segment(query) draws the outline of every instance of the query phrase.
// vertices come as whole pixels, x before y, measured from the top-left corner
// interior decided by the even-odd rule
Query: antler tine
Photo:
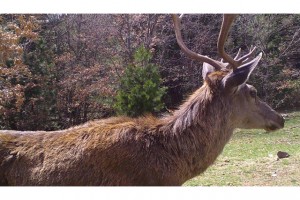
[[[247,60],[247,59],[253,55],[256,49],[256,45],[255,47],[251,48],[253,47],[250,48],[250,52],[237,60],[237,62],[242,63],[242,62]]]
[[[217,43],[218,49],[218,51],[220,55],[224,60],[230,64],[234,71],[239,66],[238,62],[237,62],[225,52],[224,47],[226,40],[228,36],[229,30],[231,26],[232,23],[236,17],[236,14],[224,14],[221,29],[218,40],[218,45]]]
[[[218,64],[218,62],[206,56],[204,56],[194,52],[187,48],[188,47],[184,44],[181,33],[181,19],[183,15],[180,16],[180,19],[176,14],[172,14],[172,18],[174,23],[175,34],[176,36],[177,42],[183,52],[188,56],[193,59],[203,62],[205,62],[211,65],[217,70],[221,70],[222,67]]]
[[[239,48],[238,52],[234,59],[235,60],[239,59],[241,55],[241,48]]]

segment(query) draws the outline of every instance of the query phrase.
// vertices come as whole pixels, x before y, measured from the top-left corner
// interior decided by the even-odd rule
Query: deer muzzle
[[[283,128],[284,126],[285,121],[282,115],[278,113],[277,112],[274,118],[275,118],[275,119],[269,122],[266,128],[264,129],[267,131],[273,131]]]

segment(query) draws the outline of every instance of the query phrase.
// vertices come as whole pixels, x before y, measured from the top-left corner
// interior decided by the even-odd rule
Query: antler
[[[231,65],[233,69],[236,69],[238,67],[238,63],[231,57],[225,52],[224,47],[226,40],[228,36],[229,30],[231,26],[232,23],[236,17],[236,15],[234,14],[224,14],[223,16],[223,20],[220,32],[219,34],[217,46],[219,55],[227,62]]]
[[[241,49],[240,48],[234,59],[225,52],[224,47],[232,22],[233,22],[237,15],[235,14],[224,14],[223,16],[223,20],[220,33],[219,35],[217,47],[218,47],[218,52],[221,57],[227,62],[229,63],[229,66],[226,67],[232,67],[233,70],[237,69],[240,65],[244,64],[244,63],[249,60],[247,59],[253,55],[256,48],[257,47],[252,48],[251,46],[249,53],[240,58]]]
[[[216,70],[220,70],[222,68],[218,61],[212,59],[206,56],[204,56],[194,52],[187,48],[188,47],[184,44],[181,33],[181,20],[182,14],[179,18],[176,14],[172,14],[172,16],[174,24],[175,33],[177,41],[178,44],[183,52],[188,56],[193,59],[203,62],[205,62],[213,66]]]
[[[224,14],[223,16],[223,20],[217,43],[218,51],[219,54],[225,62],[228,62],[227,68],[231,68],[230,67],[234,70],[238,68],[241,65],[248,61],[249,57],[251,57],[254,53],[256,47],[252,48],[251,46],[249,53],[240,58],[241,49],[240,48],[237,54],[234,59],[224,51],[224,46],[227,39],[230,28],[232,23],[236,17],[236,14]],[[173,14],[172,16],[174,24],[174,26],[177,42],[180,47],[185,54],[191,58],[202,62],[205,62],[211,65],[216,69],[214,70],[221,70],[223,65],[223,64],[215,60],[208,57],[194,52],[187,48],[183,41],[181,33],[181,22],[180,22],[183,15],[182,14],[179,18],[177,15]]]

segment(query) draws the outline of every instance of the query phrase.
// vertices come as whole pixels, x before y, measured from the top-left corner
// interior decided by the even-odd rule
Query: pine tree
[[[166,87],[161,87],[161,80],[159,72],[158,67],[150,62],[152,56],[149,50],[142,46],[137,49],[134,55],[134,62],[127,66],[123,77],[121,80],[121,86],[116,97],[116,102],[115,107],[119,115],[120,114],[124,114],[132,117],[136,117],[147,113],[160,111],[164,107],[164,103],[162,102],[162,98],[166,91]]]

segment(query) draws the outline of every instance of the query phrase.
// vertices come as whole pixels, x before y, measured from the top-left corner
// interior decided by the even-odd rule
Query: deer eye
[[[257,95],[257,91],[255,90],[250,90],[249,94],[250,94],[251,97],[255,98]]]

